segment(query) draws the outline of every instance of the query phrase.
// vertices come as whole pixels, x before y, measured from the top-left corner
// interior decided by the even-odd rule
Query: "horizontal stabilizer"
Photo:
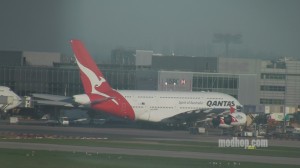
[[[114,99],[114,97],[106,97],[102,99],[93,100],[95,101],[91,102],[91,105],[98,104],[105,102],[109,100]]]
[[[61,106],[70,107],[74,107],[73,104],[66,102],[58,101],[44,100],[35,100],[34,102],[38,104],[38,105],[42,105],[57,106]]]
[[[31,95],[33,96],[31,97],[42,99],[56,101],[61,101],[70,99],[70,97],[57,95],[45,94],[39,94],[35,93]]]

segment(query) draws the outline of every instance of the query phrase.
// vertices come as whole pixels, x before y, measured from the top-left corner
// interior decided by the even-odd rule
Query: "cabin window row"
[[[159,109],[157,108],[164,109],[173,109],[173,107],[159,106],[152,106],[149,108],[154,108]]]
[[[203,97],[169,97],[165,96],[167,97],[161,97],[159,98],[173,99],[203,99]]]

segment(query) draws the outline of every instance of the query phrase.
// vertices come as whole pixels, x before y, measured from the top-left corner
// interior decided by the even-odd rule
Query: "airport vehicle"
[[[70,122],[68,117],[60,117],[57,119],[46,119],[45,124],[49,126],[56,126],[60,125],[63,126],[67,126],[71,123]]]
[[[65,126],[69,125],[69,121],[68,117],[60,117],[59,119],[59,123],[64,126]]]
[[[0,115],[1,117],[5,116],[7,111],[12,109],[15,108],[21,104],[22,100],[21,98],[8,87],[4,86],[0,86]]]
[[[179,92],[134,90],[116,90],[110,87],[110,86],[97,66],[81,41],[77,40],[71,40],[72,47],[80,73],[81,80],[86,94],[74,95],[71,100],[63,96],[58,96],[56,99],[54,95],[33,94],[34,97],[44,99],[42,103],[56,104],[59,105],[70,106],[89,107],[95,110],[108,113],[115,116],[137,121],[139,120],[153,122],[179,123],[196,122],[201,117],[205,116],[210,113],[220,113],[233,107],[240,110],[242,107],[238,100],[231,96],[223,93],[211,92]]]

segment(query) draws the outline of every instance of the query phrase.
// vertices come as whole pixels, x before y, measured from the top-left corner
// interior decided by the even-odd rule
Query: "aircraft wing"
[[[206,118],[204,119],[196,122],[199,123],[200,123],[212,121],[212,118]]]
[[[224,115],[224,111],[228,111],[228,109],[212,109],[208,108],[210,109],[201,109],[184,112],[163,120],[163,122],[181,123],[196,122],[207,119],[209,117],[217,116],[220,115]]]

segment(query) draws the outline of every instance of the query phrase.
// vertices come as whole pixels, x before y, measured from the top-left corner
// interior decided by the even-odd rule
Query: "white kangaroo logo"
[[[97,94],[103,96],[107,98],[110,98],[110,96],[101,92],[100,92],[94,88],[97,87],[101,87],[101,85],[105,82],[107,81],[102,77],[101,77],[98,78],[96,74],[91,70],[84,66],[78,61],[76,57],[75,58],[77,63],[81,71],[89,78],[92,88],[92,89],[91,93],[93,94]],[[114,99],[111,100],[116,104],[119,105],[117,101]],[[100,81],[99,79],[100,78]]]

